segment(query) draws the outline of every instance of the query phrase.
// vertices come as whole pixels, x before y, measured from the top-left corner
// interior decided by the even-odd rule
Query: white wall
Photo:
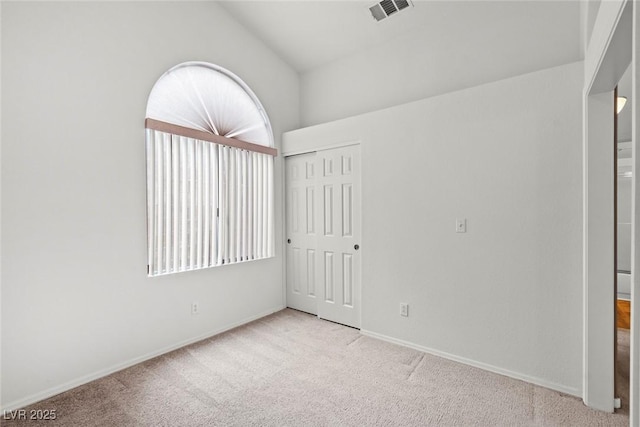
[[[282,132],[298,127],[298,75],[259,41],[231,19],[219,6],[212,2],[6,3],[2,4],[2,312],[2,407],[9,408],[41,398],[141,358],[277,310],[283,306],[282,247],[277,245],[277,258],[151,279],[146,276],[145,171],[143,123],[147,97],[156,79],[174,64],[189,60],[213,61],[239,75],[257,94],[270,116],[278,146]],[[276,235],[281,236],[281,172],[279,160],[276,184]],[[192,317],[189,310],[192,300],[200,303],[200,314]]]
[[[523,1],[446,2],[429,2],[428,7],[434,11],[423,25],[403,36],[391,38],[385,43],[304,73],[301,77],[302,124],[306,126],[322,123],[397,105],[530,72],[582,60],[580,2],[568,1],[527,2]],[[382,28],[396,18],[390,17],[388,22],[383,21],[377,24]],[[411,10],[402,13],[411,14]]]
[[[338,121],[290,132],[283,137],[286,151],[312,141],[325,144],[358,139],[362,141],[363,233],[362,246],[362,331],[398,341],[580,396],[582,376],[582,193],[581,139],[583,63],[574,63]],[[455,218],[467,218],[467,234],[455,234]],[[410,317],[399,317],[399,302],[410,304]]]
[[[581,12],[581,20],[582,44],[583,50],[585,53],[589,45],[595,22],[598,12],[599,7],[602,0],[580,0]]]

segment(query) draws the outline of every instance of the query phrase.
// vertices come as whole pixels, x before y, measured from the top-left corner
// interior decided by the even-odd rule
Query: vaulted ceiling
[[[377,23],[369,13],[369,7],[376,4],[375,0],[314,1],[310,0],[284,1],[264,1],[228,1],[220,3],[232,16],[256,35],[299,72],[311,70],[361,51],[412,35],[421,40],[456,40],[458,48],[451,55],[468,55],[467,49],[477,49],[482,42],[489,53],[495,44],[507,45],[498,51],[533,56],[539,60],[541,68],[572,60],[580,59],[580,1],[513,0],[509,1],[413,0],[413,6],[396,13]]]

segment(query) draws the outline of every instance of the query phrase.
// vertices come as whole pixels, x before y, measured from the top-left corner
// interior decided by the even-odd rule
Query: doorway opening
[[[632,99],[632,65],[629,66],[619,81],[615,91],[614,134],[615,143],[614,164],[615,177],[614,182],[614,203],[615,221],[614,226],[615,248],[615,271],[614,284],[616,305],[615,310],[615,394],[617,399],[616,403],[620,412],[629,414],[630,374],[631,280],[632,260],[631,256],[632,222],[632,179],[633,175],[632,154],[632,108],[626,106]]]
[[[640,34],[637,28],[640,11],[632,1],[601,2],[585,58],[584,115],[584,245],[584,313],[583,401],[590,407],[612,413],[617,405],[615,385],[616,348],[617,266],[615,254],[616,249],[617,227],[615,192],[617,178],[615,122],[615,101],[614,90],[619,84],[625,71],[633,61],[631,73],[632,86],[631,93],[637,92],[638,70],[636,66],[637,57],[634,53]],[[638,309],[633,300],[637,289],[636,276],[638,264],[632,254],[631,260],[635,267],[631,269],[631,315],[629,412],[631,425],[636,425],[640,409],[638,397]],[[631,254],[640,247],[640,241],[637,226],[637,189],[633,188],[632,205],[636,205],[632,222]],[[638,128],[636,99],[630,99],[629,113],[632,117],[631,146],[634,147]],[[637,178],[633,177],[633,187],[637,186]]]

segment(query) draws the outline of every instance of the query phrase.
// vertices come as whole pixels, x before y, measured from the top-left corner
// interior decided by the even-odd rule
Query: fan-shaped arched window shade
[[[154,85],[148,100],[146,118],[148,257],[148,275],[153,276],[265,258],[273,256],[273,158],[277,153],[273,146],[273,135],[267,115],[254,93],[233,73],[212,64],[197,62],[179,64],[166,72]]]

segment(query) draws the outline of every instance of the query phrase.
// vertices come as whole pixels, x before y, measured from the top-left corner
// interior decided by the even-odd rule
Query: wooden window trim
[[[227,146],[234,147],[244,150],[262,153],[273,156],[277,156],[277,149],[248,142],[233,138],[229,138],[222,136],[165,122],[149,118],[145,118],[145,128],[172,134],[205,141]]]

